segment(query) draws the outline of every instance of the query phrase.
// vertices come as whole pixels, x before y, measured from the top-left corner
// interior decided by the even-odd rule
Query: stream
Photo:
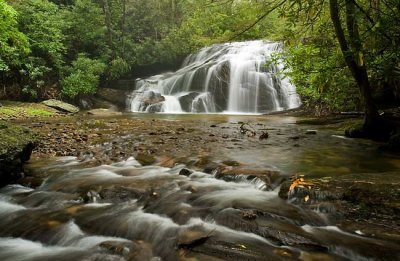
[[[343,230],[336,225],[341,220],[330,218],[331,214],[318,209],[306,208],[278,196],[281,182],[296,174],[304,174],[309,178],[334,177],[363,173],[373,173],[388,177],[398,177],[400,168],[400,157],[380,152],[378,143],[344,138],[333,128],[298,125],[295,117],[273,116],[185,115],[151,114],[129,114],[122,116],[133,124],[140,120],[148,125],[137,130],[131,126],[125,127],[128,134],[118,139],[144,140],[162,139],[182,147],[191,158],[168,166],[158,163],[141,165],[133,153],[121,161],[95,166],[86,159],[71,156],[32,160],[28,166],[35,174],[45,176],[39,187],[15,184],[0,189],[0,260],[221,260],[400,260],[400,240],[394,241],[366,235],[361,231]],[[175,140],[164,136],[147,134],[158,128],[170,129],[179,127],[192,130],[187,133],[182,132]],[[268,130],[269,138],[264,140],[244,135],[238,130],[244,120],[258,133]],[[210,162],[198,164],[203,159],[192,151],[206,151]],[[166,156],[173,158],[182,156],[182,152],[169,151]],[[224,169],[210,168],[210,164],[224,165]],[[316,134],[306,134],[309,128],[316,129]],[[122,120],[112,118],[112,124],[118,124]],[[175,146],[168,143],[159,146]],[[175,132],[167,135],[177,136]]]

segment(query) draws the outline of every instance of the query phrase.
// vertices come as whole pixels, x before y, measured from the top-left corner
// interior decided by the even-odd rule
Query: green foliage
[[[32,98],[37,99],[45,83],[43,79],[46,73],[50,72],[51,68],[47,67],[44,60],[40,58],[36,57],[28,57],[23,67],[19,71],[21,76],[25,79],[25,83],[22,89],[22,93]]]
[[[15,86],[7,93],[23,93],[27,97],[45,98],[49,89],[55,87],[66,97],[73,97],[85,93],[93,93],[99,83],[99,79],[112,80],[129,77],[131,70],[144,65],[176,65],[188,54],[206,45],[235,40],[266,39],[284,41],[287,50],[280,58],[284,58],[286,73],[297,87],[305,103],[311,107],[326,108],[330,110],[351,110],[360,109],[360,96],[355,82],[343,59],[332,24],[328,5],[329,1],[315,0],[300,1],[296,0],[277,1],[273,0],[249,1],[203,0],[15,0],[10,1],[0,0],[0,75],[7,86]],[[367,66],[369,79],[377,94],[387,92],[400,101],[400,9],[396,1],[371,1],[359,0],[355,16],[359,26],[361,46],[360,53],[350,53]],[[344,6],[345,0],[338,0],[340,6]]]
[[[287,50],[285,57],[287,73],[296,85],[306,104],[319,107],[323,106],[330,110],[362,110],[359,90],[356,82],[345,62],[343,54],[340,49],[330,16],[328,1],[312,0],[302,1],[290,0],[281,8],[280,12],[287,22],[287,28],[284,32]],[[396,73],[400,67],[400,52],[398,48],[400,31],[400,13],[396,11],[397,7],[390,1],[375,7],[368,1],[357,1],[355,16],[361,36],[360,41],[361,49],[360,53],[354,53],[355,48],[351,45],[348,54],[357,57],[358,63],[366,66],[373,93],[377,93],[381,89],[385,88],[400,98],[400,74]],[[338,1],[343,7],[340,14],[344,17],[344,1]],[[351,44],[352,39],[345,39]],[[345,18],[342,23],[346,22]]]
[[[27,55],[30,51],[28,44],[28,41],[26,36],[18,30],[17,17],[17,12],[3,0],[0,0],[0,64],[0,73],[8,72],[13,68],[20,66],[22,62],[23,57]]]
[[[107,71],[107,79],[110,80],[114,80],[118,79],[130,70],[129,64],[124,60],[123,59],[118,57],[118,58],[112,60],[109,65]]]
[[[301,96],[305,105],[316,110],[323,108],[333,111],[344,110],[357,110],[360,104],[358,91],[354,86],[354,82],[344,63],[339,49],[332,45],[330,49],[326,46],[322,47],[315,44],[299,44],[288,47],[284,57],[284,62],[286,66],[286,74],[297,87],[297,91]]]
[[[61,83],[62,89],[62,94],[67,97],[73,98],[81,94],[92,94],[96,92],[99,82],[100,75],[104,72],[105,68],[105,64],[97,60],[93,60],[84,56],[85,55],[79,55],[76,61],[73,62],[71,67],[68,69],[69,75],[63,79]]]
[[[62,22],[62,18],[58,6],[46,0],[19,0],[15,2],[15,7],[19,14],[18,19],[20,30],[27,35],[32,52],[32,56],[39,57],[44,60],[47,66],[55,70],[56,74],[63,64],[62,56],[65,50],[63,42],[64,38],[63,31],[64,25]]]
[[[110,55],[110,50],[106,43],[105,32],[106,34],[105,17],[103,11],[99,5],[90,0],[76,0],[74,5],[64,9],[62,14],[65,25],[65,29],[64,32],[68,58],[73,60],[77,58],[78,53],[86,53],[90,55],[90,57],[95,57],[105,61]]]

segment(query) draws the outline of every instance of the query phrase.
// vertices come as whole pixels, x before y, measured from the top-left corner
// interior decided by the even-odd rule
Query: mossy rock
[[[23,170],[22,166],[25,161],[29,160],[31,153],[37,142],[37,137],[27,129],[4,121],[0,121],[0,187],[5,185],[16,180],[21,177]]]
[[[79,108],[75,106],[55,99],[51,99],[42,102],[43,104],[52,108],[54,108],[61,111],[69,113],[75,113],[79,112]]]
[[[363,123],[361,122],[352,122],[354,123],[346,127],[344,131],[346,136],[349,137],[356,138],[360,138],[365,136],[365,132],[363,127]]]

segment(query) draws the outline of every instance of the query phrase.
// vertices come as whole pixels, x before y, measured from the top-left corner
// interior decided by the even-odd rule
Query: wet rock
[[[192,171],[184,168],[180,170],[179,175],[188,176],[192,174],[194,172]]]
[[[100,247],[107,250],[113,254],[125,256],[129,255],[130,251],[130,250],[133,246],[133,243],[131,242],[110,241],[109,241],[107,241],[100,243],[99,246]]]
[[[256,169],[241,167],[221,165],[218,168],[216,175],[216,178],[225,180],[226,181],[231,181],[235,182],[243,180],[253,181],[257,181],[257,179],[265,184],[265,188],[268,189],[274,188],[278,186],[284,178],[279,171],[275,170],[267,169]]]
[[[138,241],[134,241],[134,246],[131,250],[131,254],[129,258],[129,261],[161,261],[161,258],[158,257],[154,255],[151,244],[147,242],[140,240],[136,240]]]
[[[75,106],[58,100],[52,99],[48,100],[46,100],[42,102],[44,104],[49,107],[56,109],[63,112],[71,113],[75,113],[79,112],[79,108]]]
[[[269,135],[269,133],[265,131],[264,131],[260,134],[259,139],[260,140],[268,139]]]
[[[257,217],[258,216],[256,211],[252,210],[244,210],[242,213],[242,215],[243,219],[250,220],[255,220]]]
[[[114,203],[126,202],[131,200],[138,199],[143,199],[148,197],[149,193],[149,191],[145,189],[132,188],[120,186],[116,186],[116,187],[107,188],[100,191],[99,195],[103,200],[107,201],[111,201]]]
[[[192,108],[192,103],[195,98],[201,93],[198,92],[190,92],[190,93],[183,95],[178,98],[181,105],[181,107],[183,111],[190,112]]]
[[[203,172],[209,174],[213,173],[215,171],[219,168],[220,164],[219,164],[215,162],[209,162],[203,166]]]
[[[153,113],[159,112],[163,110],[162,109],[163,103],[161,102],[159,103],[152,104],[147,107],[146,112]]]
[[[292,186],[293,181],[288,181],[283,183],[278,194],[281,198],[288,199],[293,203],[328,215],[327,218],[344,220],[344,223],[357,223],[362,222],[374,224],[375,228],[371,236],[386,239],[396,240],[396,238],[389,235],[394,231],[400,232],[398,227],[392,218],[398,216],[399,211],[398,200],[400,196],[400,192],[396,184],[400,181],[397,173],[385,173],[385,178],[382,178],[382,174],[366,173],[341,176],[333,178],[329,177],[305,180],[309,185]],[[293,190],[289,190],[291,185]]]
[[[101,199],[100,195],[94,190],[90,190],[88,191],[84,194],[83,198],[86,203],[90,202],[94,202],[94,203]]]
[[[177,236],[177,246],[181,248],[192,248],[205,243],[208,239],[212,236],[213,232],[205,229],[203,226],[195,226],[193,227],[187,228],[180,231],[179,232]]]
[[[143,93],[136,93],[140,98],[140,106],[142,110],[146,110],[149,107],[153,105],[162,105],[162,101],[163,103],[165,101],[165,97],[160,94],[153,91],[147,91]]]
[[[342,199],[343,195],[340,190],[338,190],[334,187],[328,189],[329,186],[325,183],[330,181],[327,179],[322,179],[317,181],[315,180],[304,181],[307,183],[314,184],[312,185],[304,185],[298,184],[300,185],[294,187],[290,190],[291,187],[294,181],[292,180],[287,180],[281,184],[280,190],[278,194],[281,198],[285,199],[289,199],[298,200],[299,203],[311,200],[312,201],[317,200],[321,201],[328,200],[337,200]],[[305,198],[307,197],[309,198],[306,201]]]
[[[317,130],[306,130],[305,134],[309,135],[313,135],[317,134]]]
[[[277,218],[256,210],[246,209],[235,209],[231,208],[220,211],[216,216],[216,222],[221,225],[226,226],[232,229],[256,234],[269,240],[279,245],[283,245],[296,246],[305,249],[325,249],[314,237],[295,225],[289,222],[282,221]]]
[[[156,162],[156,158],[154,156],[146,154],[140,153],[136,155],[135,158],[140,164],[144,166],[149,165],[151,165],[155,163]]]
[[[172,168],[173,167],[177,164],[177,159],[176,159],[172,157],[166,156],[161,156],[163,157],[159,157],[159,164],[157,165],[164,167]]]
[[[121,108],[125,108],[126,106],[126,100],[127,92],[123,90],[114,89],[108,88],[99,88],[96,93],[97,96],[116,105]]]
[[[235,166],[239,166],[242,165],[238,162],[233,160],[226,160],[222,162],[224,164],[228,166],[233,166],[231,167]]]

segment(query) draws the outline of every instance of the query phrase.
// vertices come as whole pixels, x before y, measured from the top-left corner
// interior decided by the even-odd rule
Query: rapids
[[[399,258],[399,243],[366,236],[359,231],[345,231],[336,226],[330,215],[334,213],[301,207],[278,197],[279,183],[271,183],[259,176],[242,174],[224,177],[217,171],[210,172],[179,163],[172,166],[151,165],[143,166],[133,157],[109,165],[91,166],[89,162],[72,157],[62,157],[46,161],[34,169],[37,174],[46,177],[38,188],[19,185],[8,185],[0,190],[0,260],[221,260],[395,260]],[[325,160],[330,160],[349,168],[351,172],[363,172],[369,169],[373,158],[386,164],[376,165],[375,171],[393,171],[399,168],[388,164],[399,160],[386,158],[381,155],[355,154],[361,150],[373,152],[377,146],[373,143],[340,138],[327,130],[319,129],[318,134],[310,138],[302,137],[301,147],[292,146],[292,142],[300,143],[295,137],[304,133],[304,129],[297,130],[284,120],[277,122],[268,122],[270,137],[268,141],[263,142],[231,133],[229,135],[244,138],[240,149],[217,149],[220,159],[227,155],[265,165],[272,164],[272,170],[286,170],[292,173],[301,166],[307,166],[309,173],[317,166],[316,175],[321,175],[318,164]],[[219,122],[219,129],[228,133],[233,131],[232,123]],[[328,165],[323,174],[336,175],[339,169],[330,170]],[[170,118],[160,118],[164,121],[176,126],[179,122]],[[367,165],[360,166],[355,163],[363,160]],[[336,156],[328,151],[340,151]],[[284,179],[286,173],[277,171]],[[214,126],[214,135],[219,135]],[[264,149],[255,150],[256,146]],[[315,147],[322,148],[316,152]],[[194,130],[189,137],[193,138]],[[298,165],[300,157],[303,161]],[[185,139],[182,133],[180,139]]]
[[[216,45],[202,49],[199,53],[190,55],[185,60],[181,69],[173,73],[167,73],[137,80],[135,89],[127,98],[128,110],[135,112],[196,113],[219,113],[223,112],[232,114],[245,113],[261,113],[296,108],[301,104],[295,88],[281,73],[283,65],[278,61],[273,61],[272,57],[275,53],[280,52],[282,47],[281,43],[258,41],[238,42]]]

